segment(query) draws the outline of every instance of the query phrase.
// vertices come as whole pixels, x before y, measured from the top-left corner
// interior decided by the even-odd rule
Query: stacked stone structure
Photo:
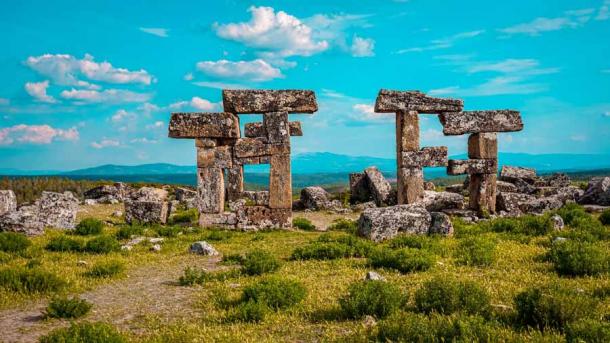
[[[169,125],[169,137],[195,139],[197,152],[198,198],[201,226],[217,225],[247,229],[255,229],[267,227],[281,228],[290,226],[292,211],[292,187],[290,153],[290,136],[302,136],[301,122],[289,122],[288,115],[292,113],[313,113],[318,111],[314,91],[298,90],[223,90],[224,113],[173,113]],[[251,194],[243,192],[243,166],[249,164],[270,164],[269,191]],[[249,123],[244,126],[244,137],[241,137],[239,119],[240,114],[262,114],[262,122]],[[255,205],[248,205],[244,198],[255,199]],[[225,200],[229,201],[231,212],[225,211]]]

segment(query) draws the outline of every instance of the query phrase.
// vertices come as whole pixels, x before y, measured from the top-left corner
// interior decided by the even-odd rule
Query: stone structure
[[[225,226],[246,229],[290,227],[291,223],[292,205],[292,189],[290,151],[290,137],[303,135],[300,122],[289,122],[288,115],[292,113],[312,113],[318,110],[315,95],[312,91],[300,90],[223,90],[224,113],[173,113],[169,125],[169,137],[195,139],[197,154],[198,204],[201,226]],[[270,164],[269,192],[264,193],[245,194],[243,187],[243,166],[250,164]],[[263,114],[262,122],[250,123],[244,125],[244,138],[240,135],[239,114]],[[231,212],[225,212],[225,200],[229,201]],[[255,204],[248,204],[243,198],[253,200]]]
[[[498,152],[497,137],[497,132],[510,132],[522,130],[523,125],[519,111],[508,110],[495,110],[491,111],[442,112],[439,117],[445,135],[457,135],[470,134],[468,141],[468,160],[450,160],[447,169],[449,175],[469,174],[468,192],[469,196],[469,208],[481,214],[492,214],[496,212],[496,189],[498,162],[497,157]]]
[[[133,192],[130,199],[126,199],[124,203],[125,211],[125,220],[127,223],[156,224],[166,224],[171,211],[171,204],[168,200],[168,192],[163,189],[148,187],[142,187],[137,192]]]
[[[447,147],[427,147],[420,149],[419,136],[419,114],[424,113],[437,114],[462,111],[463,104],[462,100],[434,98],[417,91],[397,91],[381,89],[375,102],[375,112],[382,113],[396,113],[397,172],[397,204],[408,204],[418,202],[424,198],[424,188],[423,167],[447,166]]]
[[[0,216],[4,214],[16,211],[17,207],[17,202],[16,197],[13,191],[11,190],[0,190]]]

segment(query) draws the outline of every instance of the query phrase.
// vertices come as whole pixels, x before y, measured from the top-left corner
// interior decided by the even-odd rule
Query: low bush
[[[207,234],[203,240],[212,241],[224,241],[229,239],[232,238],[233,234],[232,232],[224,230],[212,230],[211,232]]]
[[[307,292],[305,287],[300,282],[276,277],[272,277],[264,279],[246,287],[243,292],[242,298],[242,302],[254,301],[265,305],[274,310],[284,309],[297,304],[305,298]]]
[[[28,261],[25,266],[27,267],[25,268],[31,269],[39,267],[42,265],[42,261],[39,259],[32,259]]]
[[[101,254],[106,254],[111,252],[120,251],[120,245],[118,241],[114,237],[108,236],[101,236],[88,240],[83,250],[90,253]]]
[[[115,236],[118,240],[129,239],[133,236],[140,236],[144,234],[145,229],[143,226],[135,225],[125,225],[120,227]]]
[[[103,230],[104,226],[103,222],[97,219],[93,218],[85,218],[78,223],[74,231],[75,234],[80,235],[94,235],[101,234]]]
[[[610,297],[610,285],[606,285],[608,286],[602,286],[595,289],[592,294],[593,296],[598,298],[601,299],[605,299],[609,297]]]
[[[567,324],[586,318],[593,312],[597,305],[596,301],[576,291],[562,288],[555,286],[539,288],[530,288],[516,295],[514,301],[517,314],[516,319],[518,323],[543,330],[549,328],[564,330]]]
[[[577,322],[568,324],[566,330],[566,339],[568,343],[585,342],[610,342],[610,322],[603,322],[592,320],[583,320]]]
[[[103,262],[99,262],[92,266],[90,270],[85,273],[86,276],[96,278],[102,278],[111,277],[117,275],[121,273],[125,270],[125,266],[121,262],[117,261],[105,261]]]
[[[575,203],[569,203],[557,210],[557,214],[563,218],[564,224],[570,226],[574,226],[575,222],[578,218],[587,218],[591,216],[585,211],[583,207]]]
[[[360,318],[369,315],[379,318],[383,318],[395,311],[404,304],[405,300],[399,289],[392,284],[384,281],[370,280],[366,280],[353,283],[349,286],[347,294],[338,300],[344,315],[349,318]]]
[[[329,231],[342,231],[354,234],[357,232],[357,223],[356,221],[344,218],[339,218],[341,219],[336,219],[328,228]]]
[[[249,301],[240,303],[234,308],[229,318],[234,321],[243,322],[257,323],[263,321],[266,315],[270,311],[266,304],[259,302],[253,301]]]
[[[585,217],[579,217],[573,220],[571,228],[573,229],[561,232],[561,236],[573,240],[585,242],[592,242],[605,241],[610,239],[610,228],[602,225],[600,221],[590,216]]]
[[[607,209],[602,212],[598,219],[603,225],[610,226],[610,209]]]
[[[40,338],[39,343],[65,343],[69,342],[78,343],[82,342],[93,343],[126,343],[127,339],[111,326],[104,323],[94,323],[83,322],[79,323],[72,323],[70,327],[55,329],[48,334]]]
[[[199,214],[197,209],[193,208],[185,211],[181,211],[176,213],[171,217],[170,218],[169,222],[171,225],[178,224],[185,224],[196,223],[198,222]]]
[[[483,236],[472,236],[460,240],[456,252],[456,260],[458,264],[476,266],[487,266],[492,264],[495,260],[495,255],[496,245],[495,241],[490,238]]]
[[[46,317],[55,318],[59,318],[74,319],[79,318],[85,315],[89,312],[93,305],[84,299],[61,297],[59,298],[53,298],[48,305],[45,314]]]
[[[374,243],[369,240],[363,239],[350,234],[341,234],[337,235],[335,234],[327,233],[322,235],[318,238],[318,242],[334,242],[346,245],[349,251],[349,256],[356,257],[366,257],[375,247]]]
[[[295,217],[292,222],[292,226],[301,230],[308,231],[312,231],[316,229],[315,225],[309,220],[305,218],[299,217]]]
[[[394,269],[399,271],[402,273],[406,273],[429,270],[435,262],[435,256],[428,251],[409,248],[394,250],[383,248],[374,250],[370,255],[369,260],[371,266],[375,268],[381,268],[379,267]]]
[[[154,227],[155,231],[156,231],[158,236],[170,238],[174,238],[178,236],[179,234],[183,232],[183,228],[176,226],[161,226],[159,225]]]
[[[411,234],[404,234],[396,237],[390,241],[389,246],[394,249],[405,248],[410,248],[427,250],[431,252],[437,253],[441,253],[440,239],[436,236],[417,235]]]
[[[65,281],[54,274],[38,269],[25,269],[10,268],[6,269],[0,270],[0,286],[11,291],[23,293],[46,293],[59,291],[66,285]]]
[[[596,243],[591,243],[568,240],[561,242],[557,242],[553,244],[549,252],[549,259],[553,264],[555,270],[558,274],[571,276],[594,275],[605,273],[610,271],[610,255],[604,246]]]
[[[323,243],[325,242],[314,242],[302,247],[297,247],[293,252],[291,256],[291,260],[328,260],[337,259],[349,256],[348,246],[344,244],[333,242]]]
[[[247,275],[261,275],[265,273],[269,273],[278,270],[280,266],[280,262],[275,256],[268,252],[261,250],[254,250],[246,254],[246,255],[242,263],[242,271]]]
[[[499,218],[479,224],[485,227],[487,231],[512,233],[513,234],[523,234],[533,236],[538,236],[547,234],[553,231],[554,227],[549,215],[541,216],[526,215],[518,218]]]
[[[421,312],[428,314],[432,312],[436,312],[442,314],[450,314],[460,311],[469,314],[477,314],[485,316],[490,313],[490,297],[488,293],[474,282],[458,282],[450,278],[444,277],[437,277],[424,283],[422,287],[415,292],[415,301],[417,309]]]
[[[228,255],[223,255],[222,260],[223,264],[233,265],[238,264],[242,264],[244,260],[244,255],[240,254],[226,254]]]
[[[13,253],[21,252],[26,250],[31,244],[30,240],[24,235],[19,233],[9,232],[0,232],[0,251],[4,252]]]
[[[197,284],[202,284],[211,279],[208,272],[204,270],[199,270],[189,267],[184,269],[184,274],[180,277],[178,281],[179,285],[184,286],[191,286]]]
[[[57,252],[81,252],[84,248],[84,244],[82,240],[80,240],[68,237],[62,235],[62,236],[55,237],[50,240],[45,247],[46,250]]]

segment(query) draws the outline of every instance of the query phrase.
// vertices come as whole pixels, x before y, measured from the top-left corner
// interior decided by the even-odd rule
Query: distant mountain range
[[[306,153],[292,156],[292,170],[293,174],[347,173],[360,171],[369,166],[376,166],[389,175],[394,174],[396,167],[394,159],[379,158],[367,156],[351,156],[329,153]],[[499,153],[499,165],[511,165],[535,168],[541,173],[546,173],[556,171],[584,171],[610,168],[610,155],[564,154],[542,154],[538,155],[519,153]],[[107,165],[70,171],[55,171],[51,170],[39,171],[32,171],[0,168],[0,175],[39,175],[76,176],[87,176],[106,177],[117,176],[191,174],[195,173],[195,166],[183,166],[161,163],[131,166]],[[246,172],[254,174],[268,172],[268,165],[254,165],[247,167]],[[432,177],[440,177],[445,175],[445,168],[428,168],[426,174]],[[466,155],[450,156],[456,159],[465,159]]]

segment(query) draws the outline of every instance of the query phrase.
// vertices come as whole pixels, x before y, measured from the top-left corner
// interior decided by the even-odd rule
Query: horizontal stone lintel
[[[265,127],[264,129],[263,123],[259,122],[249,123],[245,124],[244,129],[244,133],[245,137],[252,138],[266,137]],[[303,136],[303,132],[301,126],[301,122],[297,121],[289,122],[290,136]]]
[[[466,160],[448,160],[447,174],[451,175],[474,174],[496,174],[497,170],[498,164],[496,159],[470,159]]]
[[[238,139],[234,147],[234,151],[235,157],[239,158],[248,157],[256,157],[273,155],[280,154],[290,154],[290,144],[268,144],[265,139],[255,138],[242,138]]]
[[[240,158],[236,157],[233,159],[233,163],[237,165],[251,165],[266,164],[270,164],[270,156],[256,156],[254,157],[242,157]]]
[[[523,122],[519,111],[511,110],[490,110],[488,111],[474,111],[452,112],[441,113],[439,118],[443,127],[443,133],[446,135],[459,135],[471,133],[498,132],[511,132],[523,130]]]
[[[375,112],[382,113],[390,113],[406,111],[416,111],[420,113],[427,113],[456,112],[462,111],[463,107],[463,101],[458,99],[438,98],[428,96],[419,91],[401,91],[381,89],[377,97],[375,105]]]
[[[439,147],[425,147],[418,151],[405,151],[401,152],[402,161],[401,166],[403,168],[432,167],[447,166],[448,162],[448,149],[444,145]]]
[[[220,112],[216,113],[172,113],[169,125],[169,138],[188,138],[192,139],[201,138],[238,138],[240,134],[238,118],[234,114],[226,112]]]
[[[224,111],[237,114],[262,114],[272,112],[305,113],[315,113],[318,109],[315,94],[312,90],[222,90]]]

